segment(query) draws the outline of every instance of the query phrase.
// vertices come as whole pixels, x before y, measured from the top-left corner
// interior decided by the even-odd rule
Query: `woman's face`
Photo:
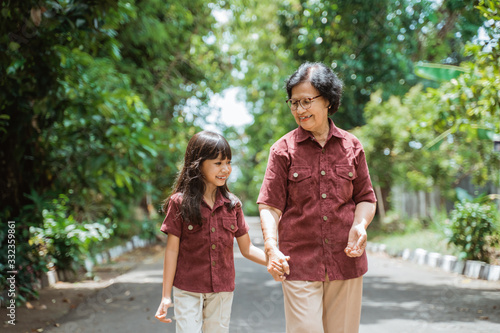
[[[314,134],[322,134],[329,129],[328,116],[328,101],[321,96],[312,101],[311,107],[306,110],[299,104],[297,110],[292,112],[296,122],[300,126],[305,130],[312,132]],[[294,86],[291,91],[291,100],[294,101],[302,100],[304,98],[312,98],[320,94],[318,90],[312,86],[309,81],[305,81]]]

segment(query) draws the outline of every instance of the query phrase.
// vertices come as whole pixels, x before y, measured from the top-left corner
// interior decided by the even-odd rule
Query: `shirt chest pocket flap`
[[[192,224],[190,223],[186,225],[188,226],[184,226],[184,232],[185,232],[190,235],[198,232],[202,229],[202,226],[197,224]]]
[[[311,168],[306,166],[302,167],[291,167],[288,174],[288,179],[289,181],[297,183],[307,179],[311,177]]]
[[[357,176],[356,171],[354,166],[350,165],[337,165],[335,169],[337,176],[351,181],[355,179]]]
[[[222,220],[224,229],[225,229],[233,234],[238,230],[237,221],[237,220],[238,219],[230,217],[232,218],[223,218]]]

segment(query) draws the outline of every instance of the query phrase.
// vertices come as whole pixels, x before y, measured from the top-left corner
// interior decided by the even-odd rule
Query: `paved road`
[[[500,283],[472,280],[436,269],[378,255],[369,254],[370,269],[364,280],[364,294],[360,333],[400,332],[421,333],[447,332],[460,333],[487,333],[500,332]],[[140,266],[116,279],[114,284],[100,291],[60,321],[61,326],[57,328],[50,328],[43,331],[52,333],[63,332],[73,333],[110,332],[159,332],[166,333],[175,332],[175,325],[160,323],[153,317],[160,299],[162,275],[162,257],[146,258]],[[235,249],[236,287],[230,333],[285,333],[285,327],[281,286],[268,275],[265,268],[243,258]],[[261,242],[258,224],[251,220],[251,236],[257,245]]]

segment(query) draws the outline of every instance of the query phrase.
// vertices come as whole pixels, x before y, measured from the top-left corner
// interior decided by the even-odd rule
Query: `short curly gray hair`
[[[340,105],[343,89],[343,83],[333,71],[333,70],[322,63],[318,62],[313,63],[307,62],[301,65],[286,81],[286,87],[288,98],[291,98],[291,92],[293,87],[303,82],[309,81],[313,87],[317,89],[322,96],[329,101],[329,106],[328,113],[331,115],[338,111]]]

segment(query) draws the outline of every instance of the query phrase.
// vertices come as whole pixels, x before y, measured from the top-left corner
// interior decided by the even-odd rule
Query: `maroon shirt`
[[[363,149],[358,139],[353,135],[336,127],[329,119],[330,131],[325,145],[323,149],[311,133],[300,127],[290,132],[276,142],[271,148],[267,169],[257,202],[279,209],[283,213],[278,226],[280,251],[289,256],[290,273],[287,280],[324,281],[326,272],[330,280],[343,280],[359,277],[368,271],[366,254],[356,258],[350,258],[344,252],[348,239],[348,235],[353,223],[356,203],[365,202],[377,202],[371,183]]]
[[[220,292],[232,292],[235,288],[235,276],[233,252],[234,238],[242,236],[248,233],[249,228],[244,219],[240,204],[230,211],[226,205],[231,202],[218,191],[216,200],[212,209],[203,201],[201,205],[201,214],[205,219],[201,226],[184,221],[180,214],[181,195],[177,193],[171,197],[166,216],[161,227],[161,232],[174,235],[180,238],[179,250],[176,273],[174,279],[173,285],[182,290],[201,293]]]

